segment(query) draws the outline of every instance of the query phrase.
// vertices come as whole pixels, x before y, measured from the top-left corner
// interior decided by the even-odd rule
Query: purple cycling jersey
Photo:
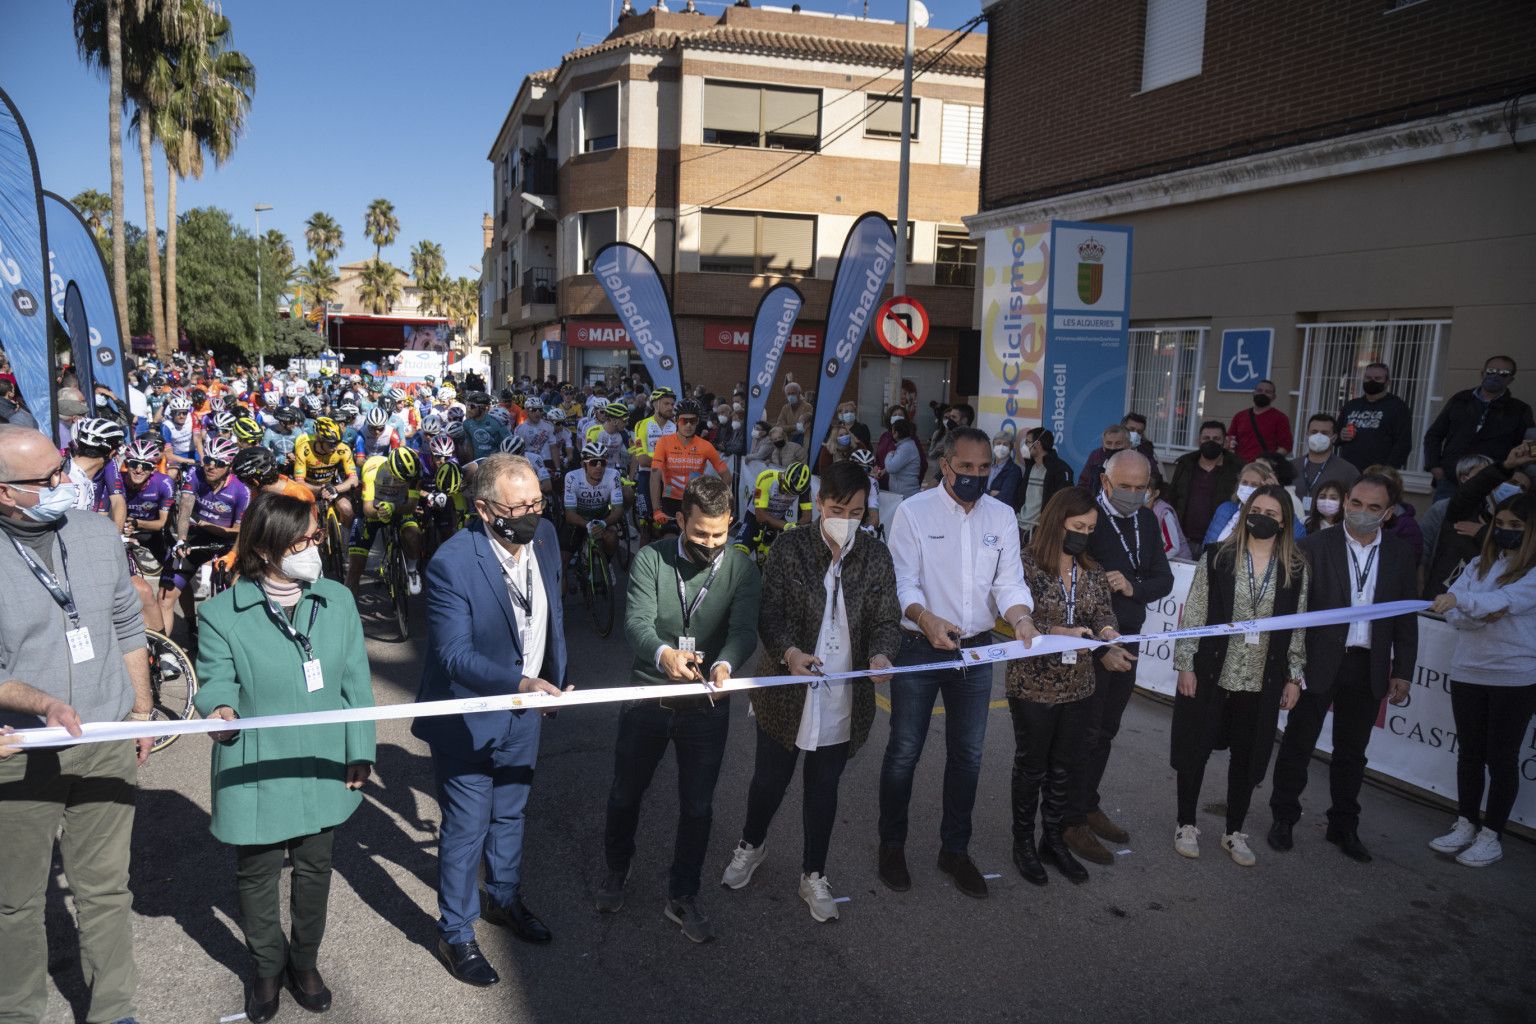
[[[111,496],[122,491],[122,475],[115,461],[109,457],[93,479],[94,492],[92,510],[100,515],[110,512]]]
[[[175,486],[167,475],[153,471],[142,487],[134,492],[125,473],[119,476],[113,493],[123,495],[129,519],[136,521],[149,521],[159,518],[161,514],[170,510],[175,500]]]
[[[197,467],[186,475],[182,491],[194,495],[194,505],[191,518],[194,524],[201,522],[227,528],[238,525],[251,499],[249,489],[232,474],[227,474],[218,486],[212,486],[205,480],[202,467]]]

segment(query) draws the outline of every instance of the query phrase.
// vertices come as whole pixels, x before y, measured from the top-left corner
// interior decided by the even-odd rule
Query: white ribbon
[[[626,701],[700,695],[806,683],[817,680],[847,680],[925,671],[952,670],[1117,644],[1224,636],[1342,624],[1417,613],[1429,609],[1427,601],[1402,601],[1364,606],[1340,608],[1156,633],[1123,636],[1109,642],[1056,635],[1040,636],[1031,646],[1016,640],[961,650],[955,659],[881,670],[859,670],[815,676],[780,675],[732,678],[713,688],[696,683],[637,685],[576,690],[556,696],[539,692],[245,718],[228,721],[214,719],[138,722],[101,722],[84,724],[79,738],[58,727],[18,730],[14,736],[25,750],[176,735],[468,714],[501,710],[558,710],[572,707]]]

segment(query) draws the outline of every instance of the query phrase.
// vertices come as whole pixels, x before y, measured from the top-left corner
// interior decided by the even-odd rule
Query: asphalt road
[[[1172,851],[1174,784],[1166,759],[1170,709],[1138,695],[1129,710],[1105,780],[1111,814],[1133,832],[1129,848],[1079,888],[1054,875],[1043,890],[1021,881],[1010,864],[1008,780],[1013,743],[1006,710],[993,711],[976,814],[975,860],[996,877],[984,902],[961,896],[935,868],[943,734],[938,718],[918,774],[909,855],[915,888],[897,895],[880,885],[875,870],[877,777],[889,720],[880,712],[870,742],[847,768],[828,873],[843,903],[841,921],[817,925],[797,896],[800,838],[798,783],[792,787],[766,844],[770,854],[748,889],[729,893],[715,884],[743,823],[754,726],[737,696],[703,895],[721,938],[708,946],[693,946],[661,914],[677,801],[670,757],[651,788],[624,911],[600,918],[590,900],[603,872],[601,837],[616,721],[615,705],[573,710],[547,721],[528,821],[524,897],[556,933],[552,945],[533,948],[482,922],[479,941],[504,981],[483,991],[455,982],[433,958],[436,807],[427,752],[403,722],[380,723],[377,770],[360,811],[338,831],[329,930],[320,966],[335,994],[333,1021],[521,1022],[704,1021],[1352,1021],[1530,1021],[1536,1018],[1536,849],[1510,839],[1503,862],[1485,871],[1462,868],[1423,845],[1450,823],[1445,813],[1368,785],[1362,834],[1376,862],[1359,866],[1322,841],[1326,766],[1316,762],[1295,851],[1279,856],[1264,846],[1267,792],[1258,793],[1251,823],[1259,865],[1241,869],[1219,851],[1220,808],[1206,808],[1202,859],[1187,861]],[[141,773],[132,877],[141,1022],[211,1023],[241,1012],[246,956],[235,914],[232,852],[208,834],[208,744],[189,736],[152,760]],[[65,878],[59,873],[49,899],[51,1022],[85,1021],[84,988]],[[630,657],[620,635],[600,640],[574,598],[566,606],[572,681],[581,686],[622,685]],[[421,645],[392,642],[391,626],[369,618],[370,654],[380,703],[410,701],[417,687]],[[1226,766],[1218,753],[1207,775],[1206,798],[1220,801]],[[286,996],[279,1021],[309,1017]]]

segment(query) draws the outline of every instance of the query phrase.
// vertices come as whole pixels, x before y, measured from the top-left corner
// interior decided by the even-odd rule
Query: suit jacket
[[[1308,611],[1319,611],[1350,606],[1353,585],[1345,528],[1341,526],[1308,536],[1300,545],[1311,563]],[[1387,693],[1390,678],[1413,679],[1417,657],[1418,635],[1417,615],[1412,614],[1371,621],[1370,670],[1372,693],[1379,699]],[[1417,598],[1417,566],[1408,544],[1384,531],[1376,561],[1375,604]],[[1305,678],[1308,689],[1325,696],[1332,691],[1345,651],[1349,625],[1310,627],[1306,631],[1307,656]]]
[[[1134,553],[1138,542],[1131,540],[1131,531],[1125,519],[1117,519],[1117,523],[1125,532],[1127,543],[1123,543],[1101,504],[1097,524],[1090,536],[1088,552],[1104,570],[1121,572],[1132,585],[1133,593],[1129,598],[1117,592],[1112,595],[1112,603],[1118,623],[1118,631],[1127,634],[1139,632],[1146,618],[1148,604],[1166,597],[1172,591],[1174,579],[1164,548],[1161,529],[1156,515],[1148,508],[1138,509],[1132,519],[1139,542],[1140,570],[1134,569],[1128,546]]]
[[[988,492],[1008,506],[1017,514],[1025,496],[1021,488],[1023,474],[1019,465],[1010,458],[1002,467],[995,481],[988,484]]]
[[[1038,470],[1043,473],[1043,485],[1041,493],[1041,508],[1046,504],[1057,491],[1066,486],[1072,486],[1072,476],[1070,467],[1053,451],[1046,454],[1043,465],[1039,466],[1031,459],[1025,462],[1021,468],[1021,476],[1017,491],[1019,509],[1027,498],[1027,490],[1032,474]]]
[[[549,628],[543,665],[524,665],[521,640],[501,567],[482,522],[477,518],[440,547],[426,567],[428,647],[417,700],[421,702],[511,694],[517,692],[523,676],[540,677],[561,688],[565,683],[567,656],[562,613],[561,561],[556,530],[547,520],[541,521],[532,544],[549,609]],[[498,765],[533,765],[537,756],[540,716],[519,709],[416,719],[411,732],[447,755],[471,762],[490,760]]]

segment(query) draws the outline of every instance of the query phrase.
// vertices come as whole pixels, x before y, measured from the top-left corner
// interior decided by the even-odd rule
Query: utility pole
[[[912,95],[915,30],[915,17],[916,0],[907,0],[906,6],[900,148],[897,208],[896,248],[897,258],[893,275],[893,296],[906,294],[907,263],[908,199],[910,168]],[[899,396],[902,376],[902,357],[892,355],[889,360],[889,368],[881,419]]]
[[[272,204],[258,203],[254,207],[256,230],[257,258],[256,277],[257,281],[256,302],[258,344],[257,353],[258,371],[264,366],[264,342],[262,320],[262,250],[263,238],[260,226],[260,216],[262,212],[273,210]]]

